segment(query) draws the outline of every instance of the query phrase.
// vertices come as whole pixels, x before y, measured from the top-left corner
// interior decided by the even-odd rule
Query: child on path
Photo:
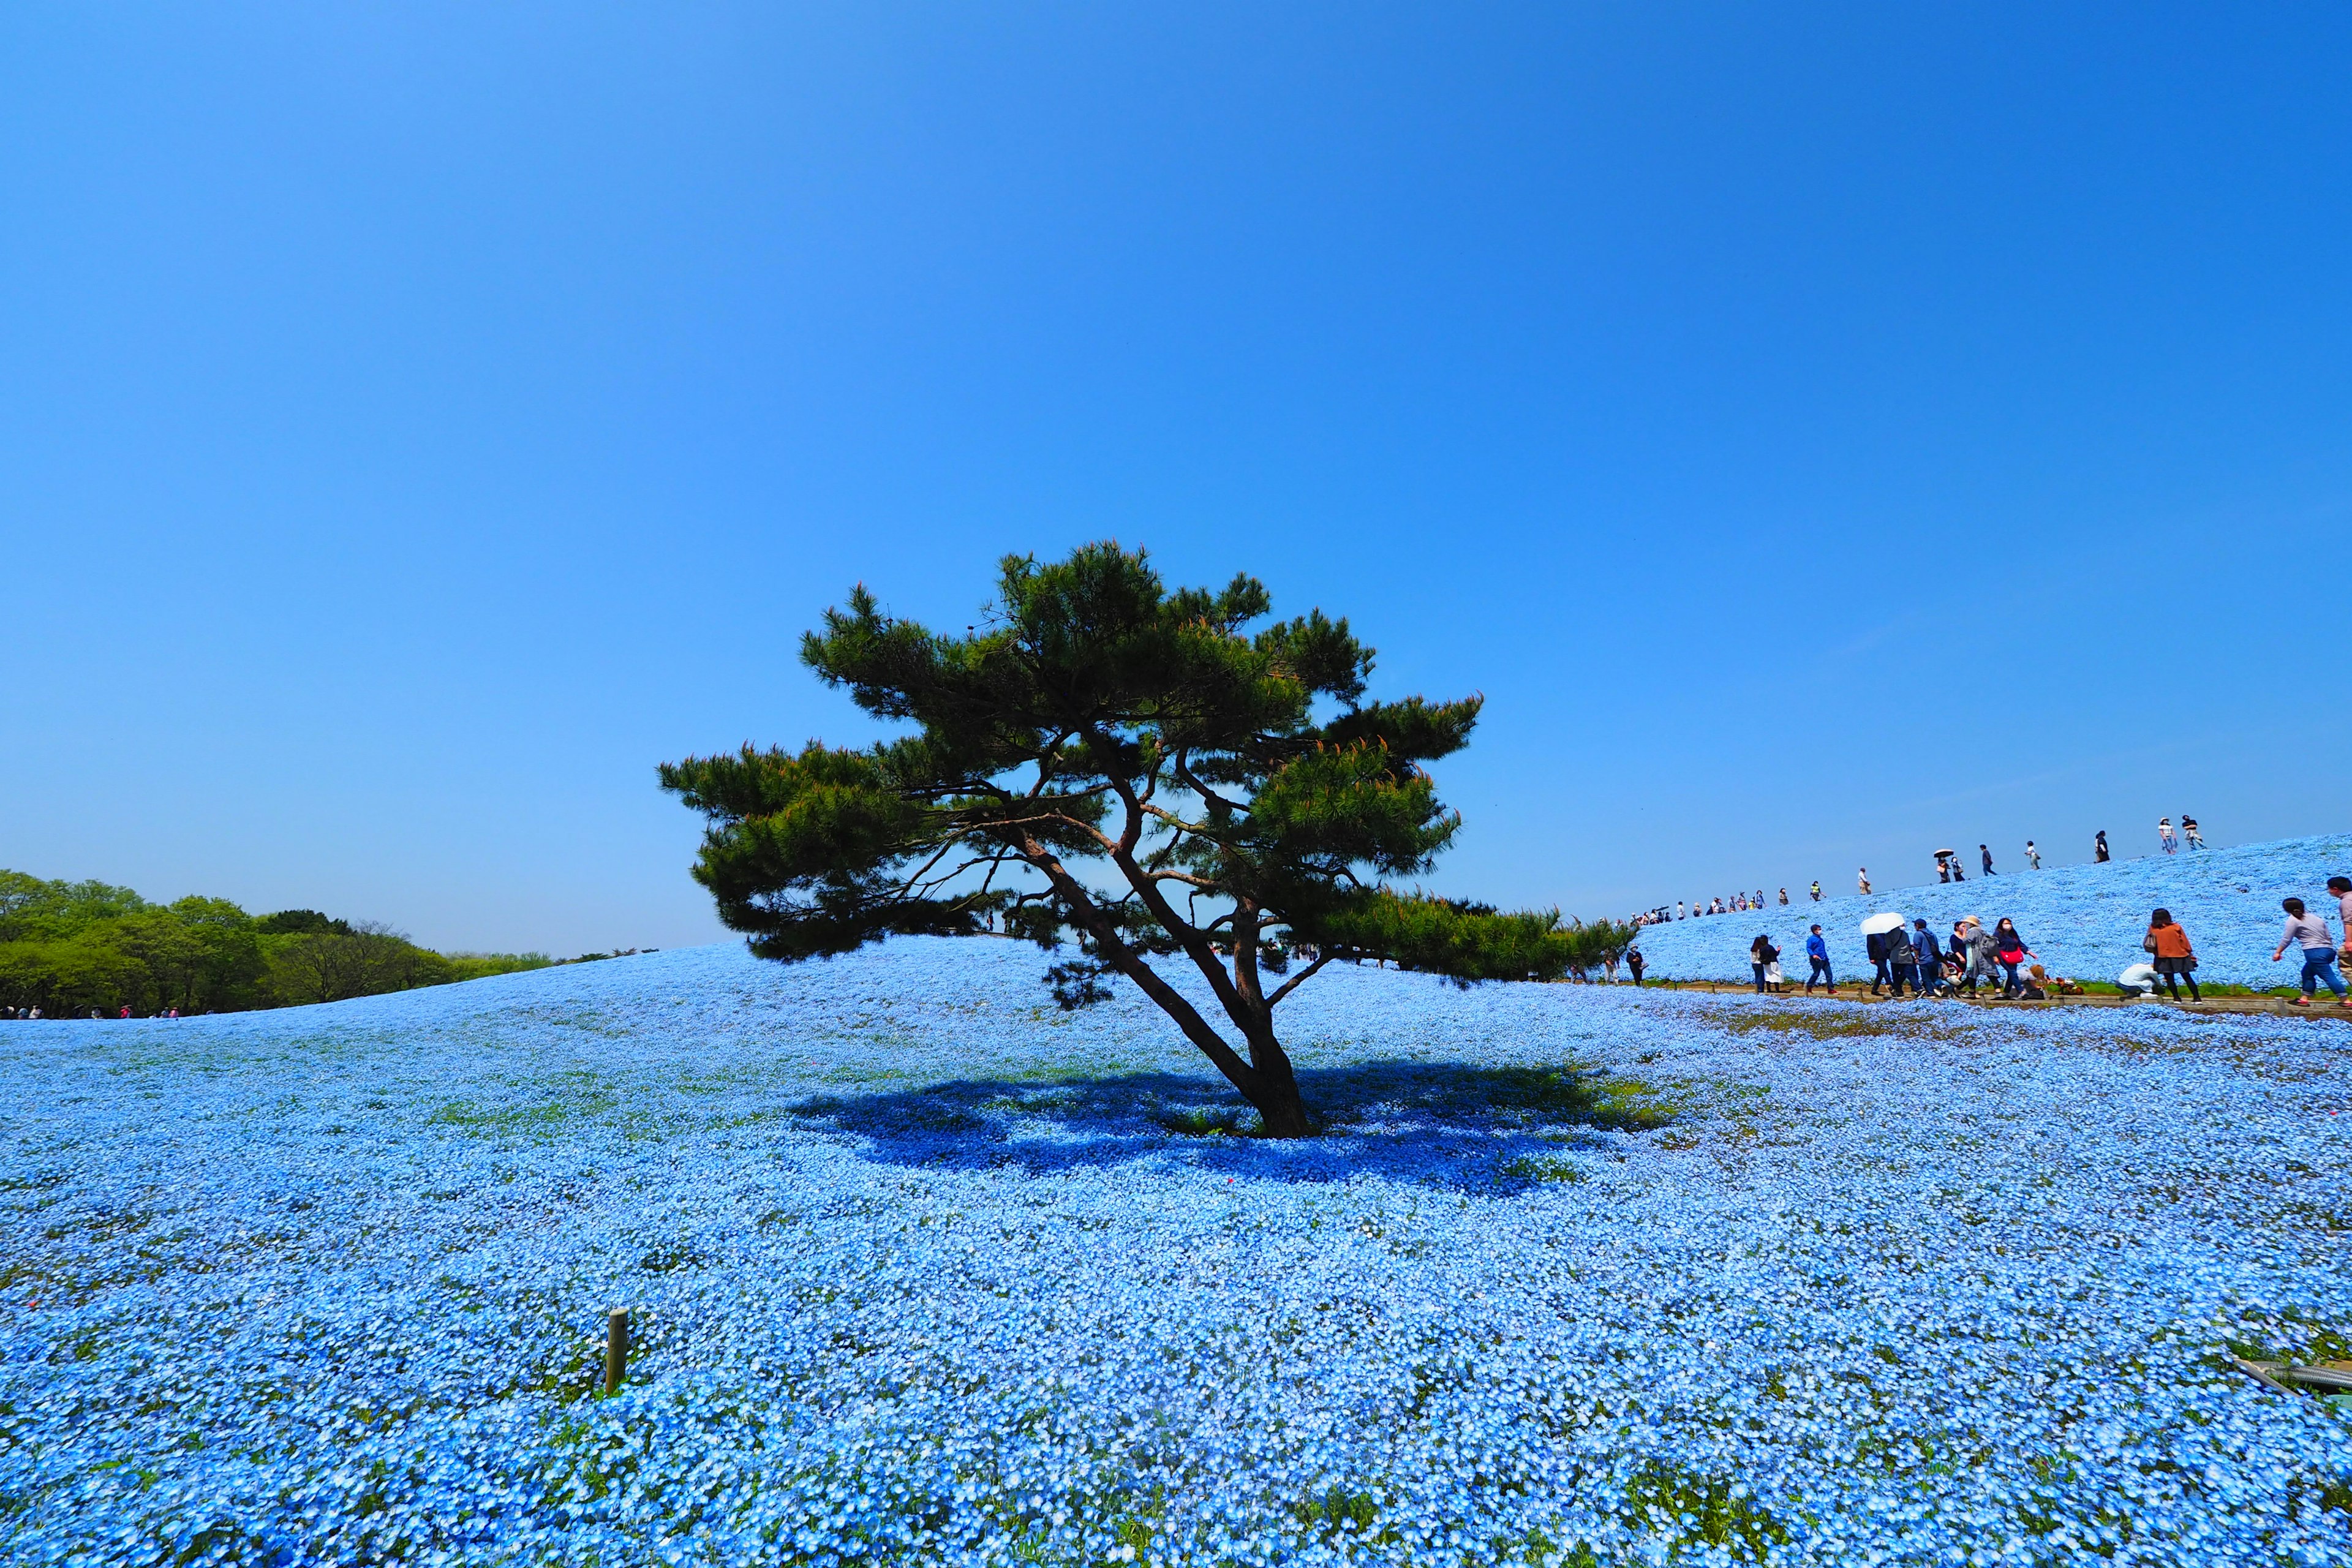
[[[2302,900],[2289,897],[2281,904],[2286,914],[2285,931],[2272,961],[2277,963],[2290,944],[2300,944],[2305,965],[2301,979],[2302,995],[2291,1000],[2291,1005],[2308,1006],[2315,993],[2316,983],[2324,979],[2333,993],[2339,1006],[2352,1006],[2352,1000],[2347,1000],[2346,983],[2336,968],[2337,956],[2335,942],[2325,921],[2308,914]]]
[[[1811,994],[1815,983],[1825,984],[1833,996],[1835,988],[1828,951],[1821,925],[1817,923],[1811,926],[1805,943],[1811,971],[1805,988],[1807,995]]]
[[[2190,942],[2184,929],[2177,923],[2165,908],[2153,910],[2143,947],[2154,956],[2154,965],[2171,1000],[2179,1001],[2178,983],[2186,980],[2192,1001],[2202,1001],[2193,973],[2197,963]]]

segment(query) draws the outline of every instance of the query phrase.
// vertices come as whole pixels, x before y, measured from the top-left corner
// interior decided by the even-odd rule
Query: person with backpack
[[[1759,933],[1751,944],[1751,962],[1755,988],[1759,995],[1767,993],[1767,968],[1778,961],[1779,951],[1767,933]]]
[[[2153,955],[2154,967],[2165,984],[2170,1000],[2179,1001],[2179,982],[2187,981],[2191,1001],[2202,1001],[2193,972],[2197,964],[2191,943],[2184,929],[2174,921],[2168,910],[2159,908],[2153,910],[2143,943],[2144,950]]]
[[[1921,995],[1932,995],[1941,988],[1943,953],[1935,934],[1925,919],[1915,919],[1912,939],[1917,960],[1918,989]]]
[[[2347,1000],[2346,983],[2336,969],[2337,954],[2336,943],[2325,921],[2307,913],[2303,900],[2289,897],[2281,904],[2287,917],[2284,934],[2271,962],[2277,963],[2290,944],[2300,944],[2305,965],[2301,979],[2301,996],[2290,999],[2292,1005],[2309,1006],[2315,994],[2316,982],[2326,982],[2339,1006],[2352,1006],[2352,1000]]]
[[[1899,923],[1886,934],[1885,941],[1888,965],[1892,977],[1890,999],[1898,998],[1903,994],[1906,978],[1916,990],[1916,952],[1910,941],[1908,929]]]
[[[2038,955],[2030,952],[2010,917],[2001,917],[1991,934],[1995,959],[2001,966],[2004,975],[2002,993],[2004,998],[2013,998],[2023,990],[2019,975],[2019,967],[2030,959],[2038,961]]]
[[[1811,971],[1805,988],[1806,994],[1811,995],[1816,982],[1825,984],[1832,994],[1835,994],[1835,985],[1828,951],[1822,926],[1817,923],[1812,925],[1804,943]]]

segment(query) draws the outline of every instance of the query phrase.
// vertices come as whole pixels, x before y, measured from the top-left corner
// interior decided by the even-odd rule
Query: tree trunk
[[[1272,1138],[1313,1137],[1316,1130],[1307,1114],[1292,1064],[1275,1037],[1270,1023],[1248,1032],[1254,1084],[1241,1087],[1262,1117],[1264,1135]]]

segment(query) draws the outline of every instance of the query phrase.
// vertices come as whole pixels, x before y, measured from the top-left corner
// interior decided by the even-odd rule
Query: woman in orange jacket
[[[2197,963],[2186,930],[2174,921],[2168,910],[2154,910],[2143,947],[2154,955],[2153,963],[2172,1001],[2180,999],[2177,982],[2186,981],[2191,1000],[2202,1001],[2193,973]]]

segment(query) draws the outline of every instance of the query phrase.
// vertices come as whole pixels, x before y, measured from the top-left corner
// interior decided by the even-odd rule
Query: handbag
[[[2144,952],[2153,953],[2157,952],[2157,939],[2152,930],[2144,937],[2142,946]]]

